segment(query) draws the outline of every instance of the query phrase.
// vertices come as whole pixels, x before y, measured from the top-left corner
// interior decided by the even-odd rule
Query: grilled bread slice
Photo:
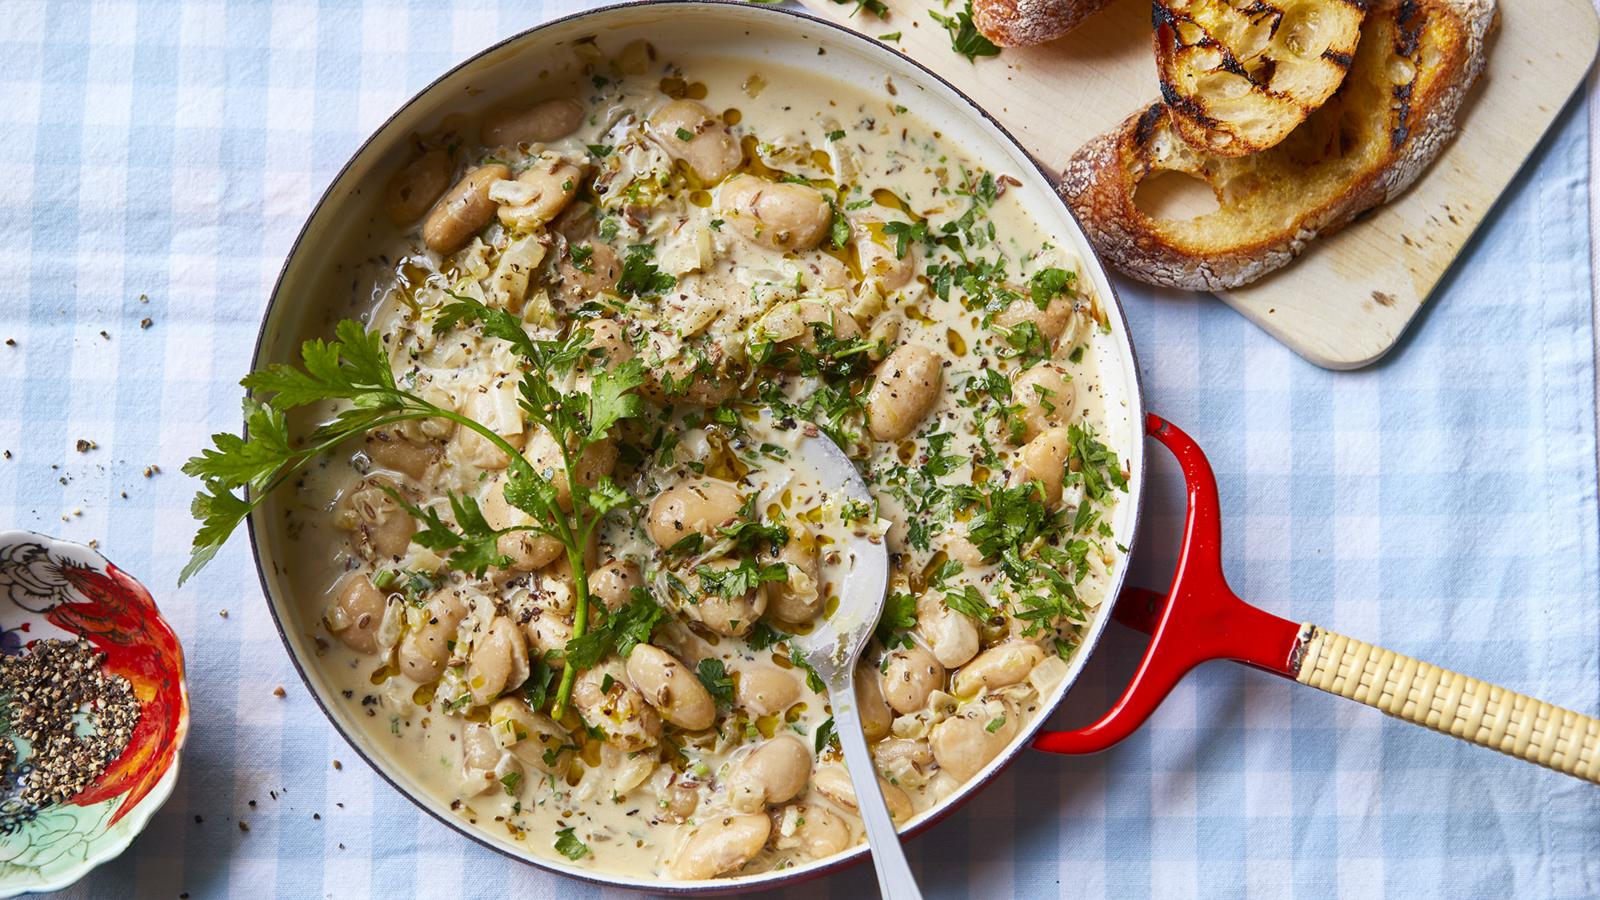
[[[1084,146],[1072,157],[1059,187],[1101,255],[1130,276],[1152,283],[1196,290],[1222,290],[1246,284],[1288,263],[1319,235],[1333,231],[1409,186],[1454,135],[1456,113],[1485,64],[1485,37],[1498,18],[1494,0],[1374,0],[1350,74],[1341,90],[1276,147],[1248,157],[1223,157],[1197,150],[1178,136],[1170,106],[1157,102]],[[1217,204],[1215,210],[1186,218],[1145,211],[1135,199],[1140,188],[1165,179],[1199,179]]]
[[[1259,152],[1277,144],[1332,95],[1345,78],[1355,51],[1369,0],[1153,0],[1154,41],[1161,89],[1177,133],[1198,149],[1229,158]]]
[[[973,23],[981,33],[999,46],[1028,46],[1046,42],[1066,34],[1090,15],[1108,5],[1112,0],[973,0]]]

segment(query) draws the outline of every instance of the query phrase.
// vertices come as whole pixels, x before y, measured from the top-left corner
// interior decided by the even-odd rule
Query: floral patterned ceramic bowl
[[[82,638],[105,656],[103,669],[128,680],[140,705],[140,718],[125,749],[91,785],[68,801],[39,808],[24,807],[12,785],[0,781],[0,897],[63,888],[99,864],[120,855],[171,793],[178,776],[178,757],[188,729],[189,715],[181,647],[145,587],[89,547],[28,532],[0,532],[0,654],[17,654],[37,640]],[[6,687],[0,684],[0,708],[4,708]],[[0,736],[9,727],[0,716]]]

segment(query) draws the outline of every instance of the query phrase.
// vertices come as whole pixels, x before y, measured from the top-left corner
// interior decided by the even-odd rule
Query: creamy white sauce
[[[918,473],[942,467],[937,483],[983,488],[1008,480],[1020,454],[1001,417],[977,418],[993,401],[971,387],[992,367],[1014,381],[1022,368],[958,283],[940,298],[925,268],[956,257],[912,243],[917,277],[892,291],[866,286],[857,252],[786,254],[743,239],[718,218],[717,188],[680,182],[637,189],[636,198],[677,197],[664,208],[614,216],[622,224],[615,248],[653,242],[655,265],[678,280],[657,302],[631,301],[625,314],[639,329],[639,354],[656,369],[694,345],[738,357],[758,335],[786,327],[771,311],[798,296],[833,304],[891,347],[920,344],[947,359],[940,396],[909,438],[893,442],[858,441],[856,450],[880,504],[875,514],[845,522],[841,498],[830,496],[794,451],[804,423],[786,420],[757,394],[798,406],[818,391],[814,380],[765,372],[749,379],[738,432],[702,421],[705,410],[688,403],[657,427],[676,435],[676,446],[624,464],[623,485],[646,506],[607,520],[599,558],[632,559],[647,571],[658,603],[680,609],[663,555],[642,527],[647,506],[660,490],[703,473],[738,482],[762,519],[812,531],[820,547],[822,591],[833,596],[850,563],[836,551],[852,532],[883,530],[895,556],[895,593],[923,594],[972,512],[909,514],[903,494],[916,501]],[[811,748],[829,713],[825,697],[806,688],[783,645],[754,650],[747,639],[715,635],[679,616],[661,626],[654,641],[693,669],[703,659],[719,659],[730,675],[775,668],[799,680],[798,700],[783,711],[759,716],[721,703],[714,729],[668,735],[672,749],[625,753],[574,726],[573,744],[553,776],[507,752],[491,771],[463,765],[463,726],[488,718],[482,705],[446,710],[443,697],[461,694],[458,675],[424,686],[399,673],[391,647],[423,614],[392,597],[377,654],[356,653],[327,632],[316,665],[367,721],[370,740],[465,821],[549,856],[565,828],[590,851],[575,864],[609,872],[661,876],[692,830],[732,811],[731,776],[743,758],[775,733],[794,733]],[[974,258],[1006,260],[1006,282],[1027,295],[1030,276],[1048,267],[1076,273],[1079,262],[1043,234],[1005,191],[1004,171],[981,189],[976,166],[893,100],[796,71],[732,60],[652,61],[646,74],[621,77],[601,63],[605,81],[570,86],[587,111],[577,133],[546,146],[493,154],[519,168],[543,151],[595,163],[590,147],[603,145],[601,204],[673,167],[663,147],[640,134],[640,121],[668,100],[663,88],[701,100],[753,148],[758,173],[784,172],[850,188],[837,205],[892,258],[895,238],[882,223],[924,221],[935,235],[970,209],[973,189],[999,193],[968,226],[982,237]],[[491,224],[472,245],[444,260],[424,248],[413,228],[392,238],[399,269],[370,275],[378,299],[369,322],[389,342],[397,378],[439,397],[506,436],[525,431],[516,403],[517,362],[507,343],[466,332],[432,335],[433,314],[449,289],[519,309],[531,330],[560,328],[564,306],[541,284],[553,261],[538,264],[523,297],[505,286],[503,259],[518,238]],[[905,792],[916,812],[931,809],[961,782],[926,755],[928,734],[961,710],[983,710],[992,732],[1015,735],[1064,673],[1078,624],[1100,604],[1120,550],[1091,524],[1077,565],[1082,612],[1033,635],[1004,613],[977,627],[985,648],[1010,639],[1043,648],[1043,660],[1018,685],[957,697],[949,671],[921,710],[895,717],[889,733],[903,757],[880,743],[880,771]],[[346,573],[439,570],[439,556],[413,543],[400,558],[365,558],[332,510],[375,466],[348,447],[306,475],[291,513],[294,592],[323,617]],[[1095,344],[1112,340],[1099,325],[1094,297],[1079,293],[1076,312],[1053,356],[1075,392],[1069,421],[1104,433],[1107,417]],[[533,575],[492,572],[482,580],[440,570],[432,582],[469,602],[458,641],[472,647],[498,610],[516,615],[554,582]],[[847,823],[850,846],[862,840],[856,815],[812,786],[792,802],[773,807],[771,837],[739,874],[791,866],[813,859],[804,843],[806,807],[828,811]],[[419,479],[388,471],[422,502],[444,507],[445,490],[482,495],[493,473],[480,468],[484,449],[454,433]],[[946,578],[943,589],[994,595],[1004,577],[990,561]],[[698,806],[685,822],[671,815],[667,798],[690,785]],[[1083,487],[1069,484],[1059,508],[1071,522],[1083,500]],[[463,148],[455,155],[457,177],[492,151]],[[837,750],[824,745],[816,770],[843,765]],[[1107,519],[1122,495],[1112,488],[1097,509]]]

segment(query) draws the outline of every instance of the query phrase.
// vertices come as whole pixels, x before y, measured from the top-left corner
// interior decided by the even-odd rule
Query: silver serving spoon
[[[909,866],[877,781],[876,768],[867,745],[858,712],[855,685],[856,664],[881,615],[885,601],[889,570],[887,549],[882,539],[853,536],[844,549],[850,561],[849,575],[840,584],[837,611],[818,622],[812,632],[789,639],[828,688],[836,735],[840,740],[865,829],[882,896],[888,900],[920,900],[921,893]],[[820,434],[804,438],[798,451],[815,469],[825,490],[869,503],[874,499],[852,462],[828,437]]]

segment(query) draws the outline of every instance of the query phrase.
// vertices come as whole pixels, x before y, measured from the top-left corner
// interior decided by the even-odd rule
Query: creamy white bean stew
[[[318,605],[320,664],[370,730],[369,739],[471,825],[582,867],[654,878],[703,879],[792,867],[841,853],[864,839],[825,697],[786,639],[833,612],[850,534],[887,541],[894,571],[886,610],[858,673],[860,710],[892,814],[902,822],[936,805],[1000,754],[1053,694],[1122,554],[1108,526],[1128,475],[1106,438],[1107,409],[1093,347],[1111,337],[1074,257],[1025,215],[1006,171],[984,171],[898,103],[892,80],[871,93],[795,71],[726,59],[662,59],[646,44],[579,43],[582,81],[541,85],[521,101],[416,137],[416,153],[390,181],[382,210],[396,226],[368,322],[399,386],[454,416],[399,418],[331,451],[303,475],[289,523],[299,590]],[[857,461],[877,503],[851,502],[824,489],[797,449],[802,435],[827,434]]]

